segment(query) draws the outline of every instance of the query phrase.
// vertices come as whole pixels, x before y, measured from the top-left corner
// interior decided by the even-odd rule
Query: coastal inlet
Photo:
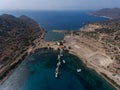
[[[115,90],[108,83],[93,71],[87,68],[86,67],[79,59],[79,58],[66,52],[63,52],[64,56],[63,57],[66,63],[62,65],[62,66],[60,69],[59,78],[56,79],[55,76],[56,63],[58,62],[57,57],[57,56],[59,53],[59,51],[50,50],[46,49],[42,49],[29,56],[24,60],[14,72],[1,86],[0,84],[0,90]],[[82,70],[82,71],[78,73],[76,70],[79,68],[83,69]]]

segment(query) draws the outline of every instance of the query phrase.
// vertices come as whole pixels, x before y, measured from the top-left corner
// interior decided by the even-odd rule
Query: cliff
[[[5,14],[0,16],[0,80],[1,80],[6,76],[8,72],[14,68],[17,64],[18,63],[20,62],[25,55],[27,55],[27,52],[26,52],[30,46],[34,46],[35,45],[34,40],[36,40],[36,39],[41,37],[44,32],[35,21],[26,16],[15,17],[11,15],[10,15]]]

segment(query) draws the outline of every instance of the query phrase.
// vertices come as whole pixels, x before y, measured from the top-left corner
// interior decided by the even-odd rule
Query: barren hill
[[[10,70],[16,66],[16,65],[20,60],[21,59],[22,61],[22,57],[26,55],[27,53],[26,51],[29,47],[30,46],[34,45],[33,41],[38,38],[41,37],[41,36],[44,32],[35,21],[26,16],[16,17],[15,17],[11,15],[5,14],[0,16],[0,79],[2,79],[6,74]]]
[[[106,9],[102,9],[97,11],[91,12],[92,15],[102,16],[114,19],[120,18],[120,9],[118,8],[104,8]]]

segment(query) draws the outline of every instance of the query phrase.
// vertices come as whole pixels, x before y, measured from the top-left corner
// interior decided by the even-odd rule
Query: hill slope
[[[33,20],[28,17],[24,16],[18,17],[18,18],[11,15],[10,15],[5,14],[0,16],[0,79],[1,79],[5,76],[8,71],[9,73],[9,69],[11,69],[15,67],[15,66],[19,61],[26,53],[26,51],[30,45],[31,46],[34,45],[33,41],[39,37],[41,37],[41,36],[44,32],[44,31],[40,29],[39,25]]]
[[[102,9],[94,12],[91,12],[92,15],[101,16],[102,16],[114,19],[120,18],[120,9],[118,8],[111,8],[113,9],[109,8],[104,8],[106,9]]]

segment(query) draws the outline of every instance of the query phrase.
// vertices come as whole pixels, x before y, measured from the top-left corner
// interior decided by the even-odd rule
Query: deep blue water
[[[84,25],[90,22],[94,22],[99,21],[108,20],[105,18],[94,16],[89,15],[88,12],[74,11],[0,11],[0,14],[7,13],[7,14],[11,14],[17,16],[25,15],[30,17],[37,21],[41,27],[42,26],[44,28],[46,29],[44,30],[51,30],[55,29],[66,30],[64,29],[69,30],[77,30],[83,26]]]
[[[55,33],[51,32],[51,30],[56,30],[54,29],[61,30],[78,30],[82,27],[88,23],[93,22],[95,22],[107,20],[109,19],[105,18],[94,16],[89,15],[88,12],[74,11],[0,11],[0,15],[1,14],[5,13],[14,15],[18,17],[22,15],[25,15],[30,17],[37,21],[40,26],[44,28],[44,29],[48,31],[48,33],[45,38],[45,40],[50,41],[55,40],[53,41],[58,40],[59,40],[63,39],[64,35],[63,34]]]
[[[71,55],[67,53],[64,53],[63,59],[67,62],[66,63],[61,65],[59,78],[55,78],[55,71],[57,60],[57,56],[58,52],[55,51],[41,50],[40,51],[33,54],[25,59],[8,79],[1,85],[0,86],[0,90],[113,90],[113,87],[112,87],[98,75],[93,71],[85,67],[85,65],[75,56]],[[83,70],[79,73],[77,73],[76,69],[80,68]]]

